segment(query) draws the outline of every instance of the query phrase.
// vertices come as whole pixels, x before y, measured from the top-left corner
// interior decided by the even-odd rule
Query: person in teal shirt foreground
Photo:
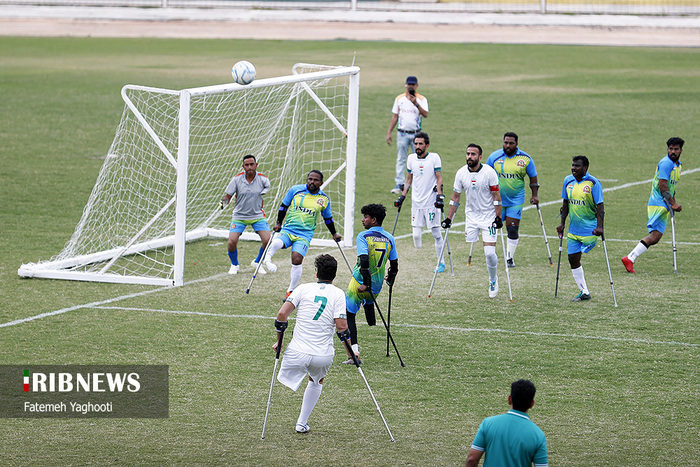
[[[507,399],[511,409],[507,413],[486,418],[482,421],[468,455],[465,467],[476,467],[485,453],[484,467],[505,466],[531,467],[534,462],[534,467],[548,467],[547,445],[545,434],[530,418],[527,411],[534,406],[535,386],[530,380],[519,379],[511,384],[511,392]]]

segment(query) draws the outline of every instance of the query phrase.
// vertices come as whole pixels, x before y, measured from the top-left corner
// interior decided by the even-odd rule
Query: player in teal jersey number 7
[[[356,238],[357,252],[357,261],[352,272],[352,276],[346,292],[346,303],[348,327],[350,332],[350,341],[353,352],[359,359],[359,350],[355,317],[361,305],[364,307],[366,317],[369,325],[376,324],[374,305],[374,299],[381,292],[385,276],[385,268],[389,265],[386,280],[387,284],[392,286],[398,271],[398,256],[394,237],[381,227],[386,215],[386,208],[380,204],[369,204],[361,208],[363,228],[367,229],[359,233]],[[349,364],[354,363],[350,354],[349,359],[343,362]]]

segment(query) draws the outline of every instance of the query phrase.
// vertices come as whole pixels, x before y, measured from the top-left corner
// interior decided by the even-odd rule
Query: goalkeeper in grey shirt
[[[243,159],[243,171],[232,178],[220,202],[221,209],[225,208],[235,195],[235,205],[231,222],[228,241],[228,253],[231,263],[228,274],[237,274],[240,268],[238,260],[237,244],[240,236],[247,226],[252,226],[253,230],[259,235],[262,242],[257,258],[251,262],[251,267],[256,268],[262,257],[271,236],[270,229],[263,210],[263,196],[270,190],[270,180],[264,175],[257,172],[258,164],[254,155],[246,155]],[[266,274],[265,270],[261,264],[258,274]]]

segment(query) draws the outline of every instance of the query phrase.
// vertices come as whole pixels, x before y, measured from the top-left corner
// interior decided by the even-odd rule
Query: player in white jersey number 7
[[[298,389],[304,379],[308,375],[309,382],[304,394],[301,410],[295,429],[298,433],[305,433],[309,431],[308,419],[320,396],[325,378],[333,361],[334,353],[333,335],[336,330],[341,340],[349,338],[346,316],[345,293],[340,289],[332,284],[337,272],[337,262],[333,256],[326,254],[317,257],[315,261],[318,282],[302,284],[293,291],[279,310],[275,324],[277,330],[286,328],[289,315],[296,309],[297,317],[292,339],[286,348],[277,380],[294,391]],[[272,347],[277,350],[278,340]]]

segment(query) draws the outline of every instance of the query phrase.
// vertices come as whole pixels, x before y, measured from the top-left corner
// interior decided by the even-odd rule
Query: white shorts
[[[410,226],[419,228],[424,227],[431,229],[435,227],[440,227],[441,221],[438,209],[434,207],[430,208],[412,208],[411,211],[412,218]]]
[[[326,356],[315,356],[299,352],[293,349],[287,349],[284,353],[280,370],[276,379],[281,383],[295,391],[299,388],[307,374],[317,383],[327,375],[333,361],[334,355]]]
[[[465,228],[465,238],[468,243],[476,242],[478,239],[479,230],[482,234],[482,241],[485,243],[495,243],[497,239],[497,230],[489,224],[489,225],[475,223],[467,221]]]

